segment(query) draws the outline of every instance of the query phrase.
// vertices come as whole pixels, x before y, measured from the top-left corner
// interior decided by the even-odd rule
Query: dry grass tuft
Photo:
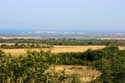
[[[56,72],[60,72],[63,71],[68,75],[76,74],[80,76],[80,78],[81,82],[85,83],[90,82],[93,80],[94,80],[98,77],[101,76],[101,72],[100,72],[95,69],[90,68],[86,66],[72,65],[55,65],[57,66],[53,66],[49,68],[52,69]]]

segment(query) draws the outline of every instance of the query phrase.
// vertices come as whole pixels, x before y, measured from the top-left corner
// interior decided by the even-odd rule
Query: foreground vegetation
[[[98,50],[94,50],[94,51],[90,49],[88,51],[81,53],[64,53],[54,54],[49,51],[50,52],[46,52],[40,51],[41,52],[33,51],[28,51],[26,55],[27,56],[15,57],[10,56],[12,55],[7,55],[2,51],[0,51],[0,83],[82,83],[84,82],[80,80],[79,74],[75,74],[69,75],[65,73],[65,70],[60,72],[48,71],[47,71],[49,67],[50,67],[53,65],[78,65],[90,67],[96,69],[102,73],[100,77],[96,78],[96,80],[92,80],[92,81],[88,83],[125,83],[125,50],[120,51],[118,47],[116,46],[110,46],[103,49]]]

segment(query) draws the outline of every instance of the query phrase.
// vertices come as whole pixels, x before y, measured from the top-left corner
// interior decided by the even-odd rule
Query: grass
[[[52,48],[36,48],[26,49],[28,48],[24,49],[2,49],[5,53],[9,54],[9,52],[12,56],[16,56],[25,55],[28,50],[38,51],[42,50],[43,51],[47,51],[51,50],[52,53],[58,53],[71,52],[83,52],[89,49],[94,49],[92,50],[101,49],[105,47],[106,46],[55,46]]]
[[[53,66],[49,68],[50,69],[56,72],[60,72],[64,71],[65,73],[65,74],[69,75],[76,74],[80,76],[80,80],[82,81],[82,83],[92,82],[91,81],[96,79],[97,77],[101,76],[101,72],[100,72],[95,69],[90,68],[86,66],[74,65],[55,65],[57,66]],[[46,70],[48,71],[50,70]]]
[[[16,56],[25,55],[28,50],[37,51],[41,51],[39,50],[45,51],[49,51],[50,49],[52,53],[58,53],[71,52],[84,52],[89,49],[95,50],[105,48],[105,46],[103,45],[95,45],[81,46],[75,46],[67,45],[69,46],[63,45],[58,46],[60,45],[56,46],[52,47],[54,48],[36,48],[26,49],[28,48],[24,49],[2,49],[5,53],[9,54],[9,52],[12,56]],[[120,51],[121,50],[125,49],[125,47],[119,46]]]

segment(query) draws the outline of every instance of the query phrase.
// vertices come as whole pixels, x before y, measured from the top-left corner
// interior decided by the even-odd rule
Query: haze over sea
[[[21,34],[34,33],[34,35],[37,31],[39,33],[43,31],[50,32],[74,32],[91,33],[95,34],[98,33],[102,34],[103,33],[109,33],[107,34],[116,33],[124,34],[125,32],[125,10],[124,12],[125,7],[124,2],[125,4],[125,0],[60,0],[62,1],[58,0],[1,0],[0,3],[0,34],[6,34],[10,35],[15,34]]]

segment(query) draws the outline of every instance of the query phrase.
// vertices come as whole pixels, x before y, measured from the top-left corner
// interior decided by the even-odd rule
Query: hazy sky
[[[0,30],[4,29],[5,30],[10,30],[8,29],[15,30],[19,30],[28,29],[26,30],[37,29],[37,30],[44,29],[66,29],[72,30],[70,29],[81,30],[85,31],[84,30],[88,31],[99,30],[104,31],[102,30],[109,31],[124,31],[125,29],[125,0],[0,0]]]

